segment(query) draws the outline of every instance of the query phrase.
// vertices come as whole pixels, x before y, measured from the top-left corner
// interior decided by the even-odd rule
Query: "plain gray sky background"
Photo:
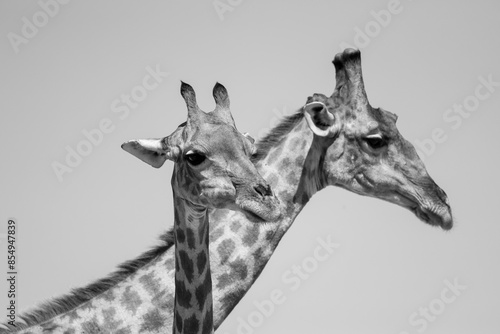
[[[315,92],[330,94],[335,84],[332,60],[343,42],[353,45],[357,29],[372,29],[369,44],[361,46],[366,89],[371,103],[399,114],[399,131],[412,142],[431,137],[434,128],[441,128],[447,139],[425,158],[429,173],[450,197],[457,225],[450,233],[423,224],[407,210],[375,199],[362,197],[331,187],[317,194],[297,219],[256,284],[217,332],[237,333],[239,318],[246,319],[256,310],[253,302],[265,300],[275,288],[282,290],[287,299],[254,332],[259,333],[418,333],[418,328],[409,324],[409,316],[439,299],[445,280],[455,280],[468,288],[426,327],[425,333],[499,333],[500,293],[498,201],[498,137],[500,86],[454,129],[442,116],[452,105],[471,101],[481,75],[500,83],[499,6],[496,1],[401,1],[400,10],[379,32],[372,12],[387,9],[391,1],[282,1],[245,0],[219,17],[211,1],[88,1],[65,4],[16,54],[7,37],[10,32],[21,34],[24,16],[29,20],[42,9],[35,1],[1,1],[0,6],[1,93],[0,147],[1,215],[3,230],[9,216],[19,221],[19,308],[24,310],[45,299],[56,296],[110,273],[118,263],[132,258],[155,244],[157,236],[174,222],[170,184],[171,164],[157,171],[119,149],[122,141],[170,134],[186,117],[185,105],[179,93],[180,79],[194,85],[202,109],[213,110],[211,90],[217,80],[229,90],[234,118],[240,130],[256,135],[275,124],[278,118],[297,109]],[[74,149],[84,137],[81,131],[96,128],[103,118],[109,118],[115,127],[72,173],[65,174],[60,183],[50,165],[55,161],[64,162],[67,145]],[[311,256],[318,239],[328,235],[342,246],[294,291],[280,278],[287,270]],[[148,67],[158,66],[170,75],[122,120],[110,109],[113,101],[142,83]],[[0,290],[3,299],[6,295],[5,281]]]

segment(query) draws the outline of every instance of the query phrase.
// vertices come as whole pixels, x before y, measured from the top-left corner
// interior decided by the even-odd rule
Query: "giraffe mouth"
[[[447,197],[439,187],[435,186],[426,190],[414,191],[410,191],[403,188],[398,190],[391,188],[386,189],[385,195],[372,195],[403,207],[411,211],[422,221],[433,226],[439,226],[444,230],[450,230],[453,226],[453,220],[449,203]],[[362,187],[370,189],[376,188],[376,182],[372,180],[363,174],[358,174],[355,179]],[[364,194],[362,191],[360,194]],[[441,196],[439,191],[441,191]]]
[[[253,222],[260,223],[265,222],[276,221],[281,215],[280,207],[278,199],[273,196],[272,197],[268,197],[261,201],[262,200],[257,201],[249,199],[239,201],[235,204],[239,207],[238,208],[247,218]]]
[[[444,230],[450,230],[453,226],[453,221],[449,210],[445,210],[438,208],[431,207],[427,208],[418,206],[420,207],[415,207],[411,209],[418,218],[427,223],[434,226],[440,226]]]
[[[242,211],[241,212],[251,221],[255,223],[263,223],[267,221],[263,218],[249,210],[242,209]]]
[[[445,203],[435,203],[429,204],[417,199],[398,193],[399,197],[403,200],[399,203],[396,203],[402,206],[413,212],[420,220],[430,225],[435,226],[440,226],[444,230],[450,230],[453,226],[453,220],[449,206]]]

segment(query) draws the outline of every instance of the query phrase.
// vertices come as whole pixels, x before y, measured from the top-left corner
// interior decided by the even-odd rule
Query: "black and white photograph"
[[[500,332],[500,226],[496,210],[500,197],[498,129],[500,122],[500,4],[490,0],[470,2],[414,0],[330,1],[271,0],[135,1],[20,0],[0,2],[1,167],[0,282],[0,333],[35,334],[134,334],[139,333],[218,334],[334,334],[496,334]]]

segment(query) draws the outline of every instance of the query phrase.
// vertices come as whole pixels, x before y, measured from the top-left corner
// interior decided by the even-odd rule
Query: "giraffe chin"
[[[266,220],[250,211],[244,210],[242,208],[241,212],[246,216],[247,220],[248,218],[251,222],[256,223],[263,223],[267,222]]]
[[[273,197],[274,198],[265,201],[266,203],[257,202],[250,200],[245,200],[237,203],[238,211],[242,212],[249,220],[255,223],[259,223],[270,222],[275,221],[279,219],[281,215],[279,208],[279,201]]]

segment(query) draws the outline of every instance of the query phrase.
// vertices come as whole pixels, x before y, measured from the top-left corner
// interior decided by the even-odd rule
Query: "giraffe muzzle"
[[[450,208],[434,207],[416,207],[414,210],[415,215],[420,219],[425,222],[431,225],[440,226],[444,230],[450,230],[453,226],[453,220]]]
[[[274,195],[270,186],[266,184],[257,183],[256,185],[247,187],[238,187],[236,193],[236,205],[241,212],[245,214],[248,218],[254,222],[265,222],[276,221],[281,215],[281,208],[279,200]]]
[[[406,208],[413,212],[421,221],[433,226],[439,226],[444,230],[450,230],[453,226],[453,218],[448,198],[440,188],[436,184],[436,188],[442,192],[436,190],[428,191],[423,191],[423,194],[403,194],[399,192],[398,193],[399,200],[393,202]]]

